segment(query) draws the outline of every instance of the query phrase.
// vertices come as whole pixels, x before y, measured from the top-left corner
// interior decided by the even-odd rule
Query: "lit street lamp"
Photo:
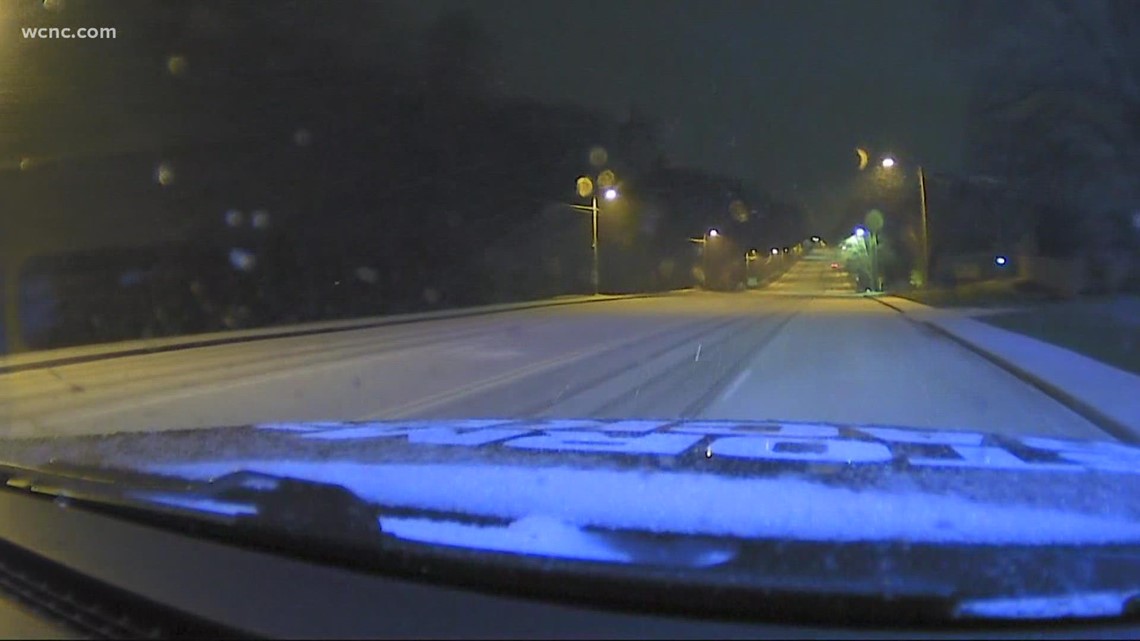
[[[701,245],[702,267],[706,288],[708,283],[707,258],[707,246],[709,239],[720,237],[718,229],[712,228],[703,236],[699,238],[689,238],[689,241]]]
[[[921,216],[922,238],[922,287],[926,287],[929,279],[930,257],[926,179],[924,169],[921,164],[917,164],[917,170],[919,189]],[[881,162],[881,166],[885,169],[892,169],[896,164],[895,159],[888,155]]]
[[[754,248],[745,254],[745,278],[746,286],[751,286],[751,263],[757,260],[759,256],[758,251]]]
[[[591,243],[592,253],[592,269],[591,278],[594,295],[598,295],[600,291],[598,235],[598,216],[599,210],[597,193],[594,189],[592,180],[587,177],[580,177],[577,182],[578,192],[581,196],[591,196],[591,205],[587,207],[582,205],[569,205],[574,208],[583,211],[590,211],[592,218],[592,239]],[[618,191],[612,187],[607,187],[603,193],[603,199],[610,201],[617,199],[619,195]]]
[[[717,229],[713,228],[708,231],[703,237],[695,238],[689,238],[690,242],[703,245],[707,243],[709,238],[714,238],[719,237],[720,233]]]
[[[872,286],[877,291],[881,291],[881,278],[879,273],[878,256],[879,232],[883,225],[882,213],[877,210],[871,210],[866,216],[867,227],[857,226],[854,230],[854,237],[858,239],[861,247],[869,262],[868,270]]]

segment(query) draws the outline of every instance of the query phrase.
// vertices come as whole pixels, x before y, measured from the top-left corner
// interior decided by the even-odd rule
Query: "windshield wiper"
[[[1140,564],[1140,553],[1131,547],[1110,546],[1094,550],[1076,546],[985,546],[719,538],[713,539],[637,531],[612,531],[566,526],[544,540],[588,539],[594,552],[603,548],[628,560],[616,563],[560,556],[505,545],[517,537],[488,542],[492,534],[512,534],[511,524],[478,524],[483,549],[460,538],[415,537],[399,508],[375,506],[343,486],[245,470],[197,483],[163,476],[81,468],[35,470],[0,464],[0,477],[9,487],[118,517],[298,558],[467,588],[499,591],[524,585],[527,596],[594,603],[619,608],[661,608],[677,614],[875,624],[967,623],[981,620],[1115,618],[1136,616],[1135,568]],[[414,514],[419,533],[452,532],[467,522],[432,513]],[[1087,577],[1079,586],[1064,577]]]
[[[330,532],[355,540],[373,540],[382,534],[379,509],[342,486],[251,471],[238,471],[199,485],[193,489],[176,493],[148,492],[132,492],[137,497],[177,508],[220,511],[233,517],[240,523],[248,522],[251,526],[299,534],[319,532],[324,536]]]
[[[356,544],[376,545],[383,534],[379,508],[340,485],[298,479],[250,471],[239,471],[205,482],[188,483],[147,475],[129,483],[83,473],[76,474],[0,464],[0,474],[8,487],[25,490],[80,506],[175,524],[181,529],[199,527],[225,528],[227,538],[233,534],[271,536],[275,543],[300,542],[316,539],[326,542],[331,538]]]

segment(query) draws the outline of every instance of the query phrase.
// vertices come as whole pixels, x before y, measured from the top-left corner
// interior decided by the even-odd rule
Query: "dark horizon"
[[[1075,94],[1061,77],[1041,89],[1054,50],[1023,43],[1088,47],[1065,32],[1042,36],[1054,22],[1048,11],[978,2],[768,3],[593,2],[566,7],[520,2],[297,2],[281,8],[205,0],[181,3],[73,1],[49,6],[27,0],[0,14],[13,37],[0,43],[0,135],[7,216],[0,220],[0,255],[13,275],[31,258],[113,248],[129,252],[170,241],[217,246],[220,252],[172,266],[168,286],[181,297],[198,276],[216,281],[169,305],[204,310],[198,326],[244,326],[600,290],[592,249],[599,246],[609,291],[655,291],[692,285],[741,287],[750,249],[793,246],[812,235],[843,237],[873,209],[882,211],[889,281],[911,287],[933,266],[961,252],[1009,252],[1013,244],[1034,235],[1042,251],[1063,256],[1094,240],[1123,238],[1121,211],[1130,211],[1129,163],[1106,167],[1104,150],[1126,159],[1129,153],[1127,89]],[[594,226],[580,214],[590,195],[574,193],[577,177],[609,169],[623,193]],[[31,38],[20,28],[114,26],[119,35],[106,39]],[[185,331],[164,312],[118,333]],[[713,227],[722,231],[717,265],[694,249]],[[1120,72],[1075,56],[1089,79]],[[860,173],[854,148],[867,148],[875,163]],[[4,288],[10,311],[20,295],[14,278]],[[1091,33],[1112,50],[1118,30]],[[887,152],[900,159],[895,170],[877,166]],[[102,288],[121,288],[110,264]],[[97,288],[63,280],[80,295]],[[917,163],[933,180],[919,187]]]
[[[937,3],[890,0],[874,2],[707,2],[700,5],[670,0],[577,3],[573,6],[505,0],[428,0],[403,3],[406,12],[425,22],[447,11],[469,9],[496,44],[503,91],[553,102],[572,101],[622,118],[633,106],[659,119],[664,149],[674,162],[741,178],[760,187],[817,207],[827,202],[836,182],[853,177],[856,145],[919,157],[947,172],[960,169],[966,93],[953,53],[939,30],[941,11]],[[678,55],[692,50],[697,42],[702,55]]]

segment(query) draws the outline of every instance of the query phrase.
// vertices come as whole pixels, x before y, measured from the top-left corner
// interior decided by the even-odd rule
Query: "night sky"
[[[407,3],[407,12],[425,21],[442,10],[470,7],[499,46],[498,61],[507,91],[552,100],[573,100],[623,116],[632,104],[657,116],[664,125],[663,142],[672,161],[736,175],[789,196],[817,202],[853,171],[857,143],[909,155],[946,171],[958,168],[965,88],[947,49],[939,44],[937,3],[912,0],[765,0],[761,1],[587,0],[568,2],[522,0],[414,0]]]

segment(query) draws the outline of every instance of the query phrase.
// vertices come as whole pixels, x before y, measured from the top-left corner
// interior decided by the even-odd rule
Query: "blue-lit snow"
[[[135,495],[142,500],[159,503],[175,507],[230,516],[247,515],[257,515],[257,506],[207,499],[181,496],[176,494],[165,494],[140,492]]]
[[[276,422],[270,423],[261,423],[254,426],[258,429],[273,431],[300,432],[311,432],[321,429],[321,424],[317,423]]]
[[[698,434],[712,436],[722,435],[727,436],[744,436],[750,433],[761,434],[777,434],[801,438],[834,438],[839,436],[839,428],[834,425],[797,422],[790,424],[774,424],[759,423],[748,426],[753,429],[742,428],[740,422],[724,421],[687,421],[677,427],[672,431],[690,434]]]
[[[981,445],[984,438],[982,434],[975,432],[936,430],[913,430],[885,427],[860,427],[860,431],[873,437],[894,443],[919,443],[976,446]]]
[[[1125,603],[1131,595],[1114,592],[1104,592],[1082,593],[1078,592],[1070,595],[1017,597],[973,600],[961,603],[956,609],[957,616],[965,618],[974,617],[994,619],[1038,619],[1068,617],[1118,617],[1122,615]]]
[[[399,433],[403,430],[445,427],[452,430],[485,428],[499,425],[506,428],[530,431],[536,429],[549,430],[588,430],[602,432],[649,433],[672,422],[661,420],[632,420],[606,421],[587,419],[542,419],[530,424],[526,421],[502,419],[464,419],[441,422],[437,420],[421,420],[374,422],[275,422],[256,424],[257,429],[276,431],[319,432],[310,438],[326,440],[359,439]],[[720,429],[725,429],[723,423],[719,423]],[[830,436],[836,429],[831,428]]]
[[[615,545],[611,539],[603,534],[583,530],[571,524],[549,517],[535,516],[520,519],[505,527],[471,525],[457,522],[414,518],[382,518],[382,527],[386,533],[403,539],[432,544],[471,548],[482,550],[600,562],[635,563],[647,561],[636,547]],[[658,566],[663,561],[671,565],[686,567],[708,567],[723,563],[735,557],[737,549],[721,544],[705,544],[698,549],[685,550],[688,554],[676,554],[652,559]]]
[[[339,462],[237,460],[221,462],[148,465],[150,471],[197,480],[215,478],[242,469],[345,486],[363,498],[385,506],[437,510],[513,520],[539,516],[578,526],[737,537],[772,537],[805,540],[848,541],[885,540],[1010,544],[1108,543],[1140,540],[1140,522],[1124,517],[1099,516],[1013,503],[982,503],[965,498],[912,491],[854,490],[792,478],[731,478],[704,474],[498,465],[433,464],[371,464]]]

